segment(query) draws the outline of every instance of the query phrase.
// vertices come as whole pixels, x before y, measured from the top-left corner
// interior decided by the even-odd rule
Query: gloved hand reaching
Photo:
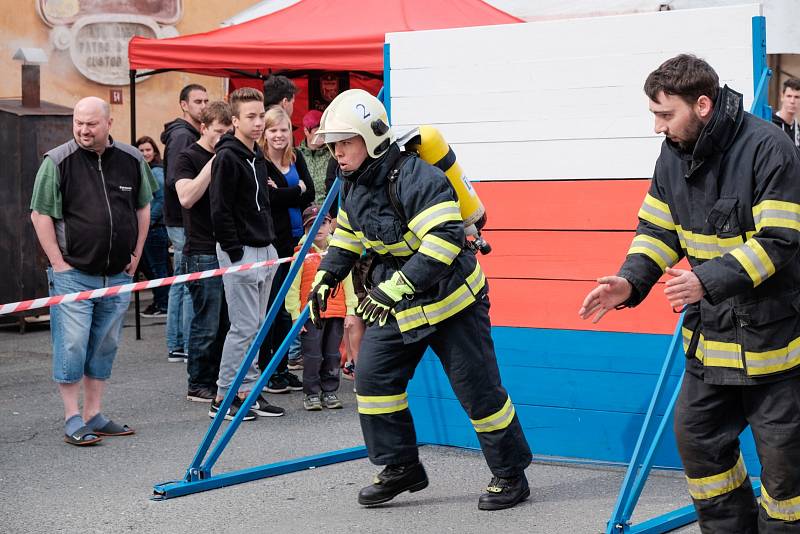
[[[338,285],[338,280],[330,273],[326,271],[318,270],[314,279],[312,289],[308,297],[310,304],[309,317],[315,327],[322,328],[321,317],[321,313],[327,310],[327,297],[335,295],[336,289]]]
[[[393,274],[391,278],[381,283],[374,287],[356,309],[356,314],[362,318],[369,326],[377,322],[378,326],[385,326],[389,314],[394,307],[405,295],[409,295],[414,293],[414,289],[410,282],[406,279],[399,270]]]

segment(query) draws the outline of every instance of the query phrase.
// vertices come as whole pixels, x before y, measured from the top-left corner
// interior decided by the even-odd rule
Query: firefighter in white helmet
[[[356,383],[359,418],[371,462],[386,467],[358,495],[360,505],[380,504],[405,491],[419,491],[428,485],[427,475],[418,458],[417,441],[405,389],[425,351],[430,347],[438,356],[458,398],[472,422],[493,477],[486,492],[479,499],[479,509],[494,510],[513,507],[531,494],[524,471],[531,461],[531,452],[509,395],[502,386],[491,337],[487,281],[473,252],[465,248],[465,230],[455,194],[443,172],[413,155],[400,151],[382,102],[365,91],[353,89],[341,93],[325,111],[317,134],[328,144],[339,164],[344,192],[328,254],[322,261],[310,295],[312,321],[317,321],[331,291],[366,250],[374,257],[367,281],[369,292],[356,311],[368,325],[361,345]]]

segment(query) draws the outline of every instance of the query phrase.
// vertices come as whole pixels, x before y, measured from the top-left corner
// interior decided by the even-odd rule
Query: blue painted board
[[[526,366],[605,371],[615,371],[623,373],[642,373],[658,375],[669,346],[671,335],[571,330],[507,327],[492,327],[492,336],[500,365]],[[670,374],[677,376],[683,373],[683,361],[677,358],[675,367]]]
[[[502,382],[515,403],[589,410],[601,410],[631,413],[645,413],[658,377],[653,374],[592,371],[573,369],[505,365],[500,363]],[[447,383],[440,364],[434,355],[430,354],[429,358],[425,358],[417,369],[414,381],[409,384],[408,394],[455,399],[454,394]],[[665,396],[656,408],[656,414],[663,415],[670,397]],[[669,376],[667,386],[673,389],[678,380],[678,376]]]
[[[631,456],[670,338],[663,335],[494,327],[493,332],[500,371],[535,454],[612,462],[627,462]],[[472,448],[478,448],[479,444],[469,421],[458,403],[435,355],[429,351],[425,356],[408,388],[410,405],[415,417],[418,438],[421,442]],[[656,466],[680,467],[670,423],[654,459]],[[749,430],[743,440],[743,451],[751,473],[758,474],[760,470]],[[682,371],[683,361],[679,357],[671,373],[670,388]],[[658,414],[663,415],[670,389],[661,401]]]

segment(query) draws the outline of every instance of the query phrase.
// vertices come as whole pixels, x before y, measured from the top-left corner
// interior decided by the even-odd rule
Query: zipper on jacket
[[[734,309],[733,312],[737,328],[737,341],[740,346],[740,351],[742,366],[745,376],[749,376],[745,354],[745,347],[744,340],[745,342],[744,328],[749,326],[749,316],[746,314],[737,314]]]
[[[255,158],[252,160],[247,160],[250,165],[253,172],[254,180],[256,188],[255,199],[256,206],[258,211],[260,211],[260,206],[257,198],[259,193],[260,189],[257,179],[257,175],[254,163],[255,163]]]
[[[106,271],[110,264],[110,256],[112,247],[113,235],[113,217],[107,190],[106,183],[104,178],[104,174],[102,168],[102,159],[101,155],[98,155],[98,168],[99,170],[105,198],[108,211],[110,224],[109,237],[109,244],[108,248],[106,266]]]

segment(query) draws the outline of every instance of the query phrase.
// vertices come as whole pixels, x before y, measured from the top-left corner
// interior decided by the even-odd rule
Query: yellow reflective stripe
[[[467,276],[466,283],[474,295],[477,295],[481,289],[483,289],[485,282],[485,276],[483,272],[479,263],[477,263],[475,268],[471,274]]]
[[[707,477],[697,478],[691,478],[687,476],[687,480],[690,494],[695,500],[701,500],[713,498],[730,492],[741,486],[747,478],[747,470],[741,453],[735,465],[730,469],[720,474]]]
[[[357,395],[358,412],[362,414],[369,415],[386,414],[408,409],[407,392],[398,395],[378,396],[371,396]]]
[[[390,244],[382,243],[385,248],[394,256],[407,256],[413,254],[414,252],[405,241]]]
[[[363,253],[363,245],[356,235],[344,229],[344,227],[337,227],[330,241],[330,246],[334,246],[359,254]]]
[[[361,240],[365,247],[371,249],[380,254],[384,255],[388,253],[388,250],[384,247],[382,242],[378,241],[371,241],[365,237],[362,231],[355,230],[354,232],[357,237]]]
[[[699,259],[713,259],[730,252],[745,243],[741,236],[737,236],[728,238],[722,238],[715,235],[696,234],[688,230],[683,229],[680,225],[676,225],[676,229],[681,245],[687,256]],[[751,231],[746,233],[747,240],[756,233],[755,232]]]
[[[427,234],[422,240],[421,246],[418,250],[419,252],[435,259],[447,265],[451,264],[461,251],[461,248],[433,234]]]
[[[787,521],[793,521],[800,520],[800,496],[783,500],[776,500],[769,495],[762,483],[761,496],[761,504],[768,516],[772,518]]]
[[[422,310],[422,306],[416,306],[408,309],[396,312],[395,315],[400,331],[405,332],[423,325],[427,324],[427,320]]]
[[[701,332],[699,336],[695,357],[707,366],[716,367],[724,367],[738,369],[743,369],[742,358],[742,349],[740,344],[710,340],[706,340]],[[683,341],[684,351],[687,351],[693,332],[693,331],[682,326]]]
[[[743,369],[741,345],[736,343],[707,340],[703,340],[703,363],[707,366]]]
[[[638,254],[642,254],[648,257],[656,263],[664,271],[676,263],[678,259],[678,254],[664,242],[654,237],[643,234],[639,234],[634,238],[628,251],[627,255]]]
[[[344,209],[340,208],[338,212],[337,219],[337,228],[342,227],[352,232],[352,226],[350,225],[348,217]]]
[[[391,254],[395,256],[407,256],[411,255],[415,252],[407,243],[403,242],[388,244],[378,240],[373,241],[366,238],[363,232],[356,230],[355,234],[367,248],[369,248],[381,255]]]
[[[682,327],[684,353],[687,352],[693,335],[693,331],[687,328]],[[695,351],[695,356],[700,362],[704,362],[704,353],[703,351],[704,337],[702,333],[699,336],[698,342]]]
[[[502,408],[496,412],[484,418],[476,420],[471,420],[473,426],[476,432],[490,432],[503,429],[510,425],[515,415],[515,409],[509,396],[506,401]]]
[[[760,231],[764,227],[776,227],[787,228],[795,230],[800,230],[800,204],[786,201],[772,200],[765,200],[754,206],[752,210],[756,229]]]
[[[421,240],[410,230],[403,235],[403,238],[412,250],[418,250],[421,245]]]
[[[742,266],[752,280],[755,288],[770,276],[775,273],[775,267],[768,255],[760,243],[755,239],[750,239],[745,244],[730,252],[730,253]]]
[[[423,306],[423,311],[427,319],[430,324],[436,324],[454,315],[475,301],[473,294],[469,290],[468,286],[464,284],[460,286],[452,293],[445,298],[435,303]]]
[[[408,225],[409,229],[415,233],[418,238],[422,239],[433,228],[445,222],[453,221],[462,222],[459,206],[455,201],[446,201],[434,205],[422,211],[409,221]]]
[[[639,218],[668,230],[675,230],[675,224],[668,205],[652,196],[648,192],[638,214]]]
[[[401,333],[426,324],[436,324],[454,315],[468,306],[475,301],[475,297],[484,287],[486,282],[485,275],[478,263],[471,274],[467,276],[466,283],[461,285],[448,296],[440,300],[424,306],[416,306],[394,313]]]
[[[800,336],[791,341],[788,346],[764,352],[754,352],[746,351],[745,354],[749,375],[762,375],[790,369],[800,365]]]
[[[763,352],[744,351],[744,358],[747,364],[747,372],[749,376],[758,376],[788,370],[800,365],[800,336],[791,341],[787,346]],[[701,332],[695,355],[704,365],[712,367],[723,367],[735,369],[745,369],[742,360],[742,348],[740,344],[736,343],[706,340]],[[693,333],[690,329],[682,327],[684,352],[686,352]]]

